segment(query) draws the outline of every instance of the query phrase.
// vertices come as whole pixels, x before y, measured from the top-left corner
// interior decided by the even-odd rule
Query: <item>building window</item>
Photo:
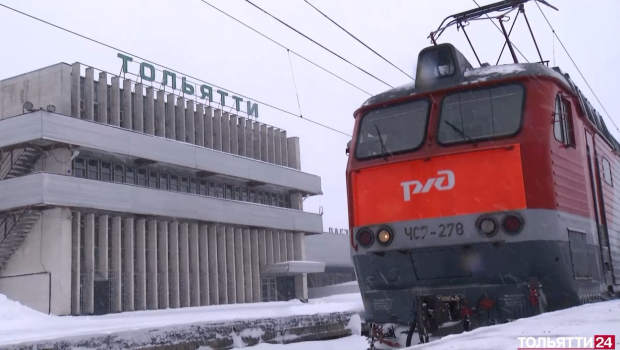
[[[173,191],[177,191],[179,190],[178,183],[178,176],[176,175],[170,175],[170,190]]]
[[[228,199],[233,199],[233,186],[231,185],[226,185],[225,190],[225,198]]]
[[[97,180],[99,180],[99,160],[89,159],[88,162],[88,179]]]
[[[568,103],[566,99],[561,96],[563,95],[557,95],[555,105],[554,121],[553,125],[554,135],[557,140],[567,146],[574,146],[574,141],[570,108]]]
[[[201,180],[200,182],[199,193],[204,196],[208,195],[208,182],[205,180]]]
[[[262,301],[265,302],[273,301],[277,301],[277,289],[276,278],[274,277],[265,277],[267,278],[262,278]]]
[[[239,201],[241,200],[241,189],[237,186],[235,186],[234,189],[234,198],[232,199]]]
[[[101,162],[101,180],[109,182],[112,181],[112,164],[109,162]]]
[[[278,207],[285,207],[284,196],[285,195],[279,194],[278,197]]]
[[[263,191],[259,191],[257,192],[258,198],[258,203],[261,204],[265,204],[265,200],[264,193]]]
[[[180,192],[187,193],[189,192],[189,179],[186,177],[181,177],[180,184]]]
[[[248,189],[246,187],[242,187],[244,188],[241,188],[241,200],[245,202],[248,202]]]
[[[75,177],[84,178],[86,174],[86,166],[85,159],[83,158],[75,158],[74,161],[74,168],[73,173]]]
[[[215,186],[217,186],[217,197],[220,198],[225,198],[225,185],[220,183],[219,183]]]
[[[122,164],[115,164],[114,167],[114,182],[122,183],[125,181],[124,178],[125,173],[124,168]]]
[[[125,177],[125,183],[135,185],[135,179],[136,175],[135,173],[135,169],[136,168],[127,166],[126,168]]]
[[[147,185],[147,173],[146,169],[140,168],[138,170],[138,180],[137,184],[140,186],[142,186],[146,187]]]
[[[249,192],[249,201],[253,203],[257,203],[257,199],[256,192],[254,189],[251,189]]]
[[[165,190],[169,190],[169,175],[166,173],[161,173],[159,174],[160,178],[160,189]]]
[[[158,172],[156,171],[149,171],[149,187],[152,188],[159,188],[159,179]]]
[[[212,182],[209,182],[209,191],[208,195],[211,196],[217,197],[217,194],[216,183]]]
[[[197,179],[190,179],[190,193],[194,194],[198,194],[198,183]]]
[[[608,185],[613,186],[612,177],[611,167],[609,162],[607,159],[603,157],[602,160],[603,176],[605,181]]]

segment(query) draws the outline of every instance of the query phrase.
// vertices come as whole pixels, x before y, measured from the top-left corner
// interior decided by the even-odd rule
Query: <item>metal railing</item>
[[[9,174],[13,167],[21,157],[26,151],[26,148],[21,148],[23,149],[14,150],[7,152],[7,156],[1,161],[0,166],[0,180],[4,180],[7,175]],[[17,155],[15,154],[17,151]]]

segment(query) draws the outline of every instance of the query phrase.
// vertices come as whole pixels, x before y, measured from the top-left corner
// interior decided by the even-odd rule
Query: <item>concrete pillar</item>
[[[238,121],[238,117],[235,115],[230,115],[230,153],[237,155],[239,154],[239,142]]]
[[[228,304],[228,289],[227,266],[227,249],[226,228],[223,226],[217,226],[217,264],[218,268],[219,300],[219,305]]]
[[[230,227],[226,227],[226,264],[228,292],[228,304],[233,304],[237,302],[236,293],[236,275],[235,260],[234,229]]]
[[[243,229],[242,236],[243,265],[243,269],[244,287],[245,295],[244,302],[249,303],[253,302],[253,283],[252,268],[253,264],[252,253],[252,249],[250,233],[250,229]]]
[[[71,73],[71,116],[75,118],[80,118],[81,110],[80,105],[82,96],[81,95],[81,87],[80,89],[81,82],[80,63],[76,62],[77,63],[72,64]]]
[[[286,232],[287,255],[287,259],[288,261],[297,260],[295,259],[294,258],[294,236],[293,232]]]
[[[135,290],[134,290],[136,302],[135,307],[136,310],[146,310],[147,303],[146,300],[146,256],[146,223],[145,219],[137,219],[135,222],[135,243],[136,247],[135,268]]]
[[[268,126],[267,129],[268,156],[267,161],[268,163],[275,164],[275,144],[274,133],[274,129],[272,126]]]
[[[273,265],[275,261],[274,253],[274,249],[273,234],[271,230],[261,230],[262,234],[265,236],[265,240],[266,266],[269,265]],[[277,251],[279,257],[279,248]]]
[[[306,260],[305,251],[305,237],[304,233],[294,233],[293,238],[294,254],[294,260],[302,261]],[[303,274],[301,275],[295,276],[295,282],[296,298],[303,299],[307,299],[308,297],[307,274]]]
[[[208,225],[208,235],[207,239],[208,253],[208,280],[209,286],[208,290],[209,296],[208,300],[210,305],[215,305],[219,304],[219,293],[218,256],[218,236],[217,227],[214,225]]]
[[[175,140],[185,142],[186,140],[185,116],[185,99],[182,97],[176,97],[176,101],[175,120],[176,136]]]
[[[301,170],[300,151],[300,145],[298,137],[292,137],[287,139],[287,144],[288,148],[287,150],[288,162],[288,166],[297,170]]]
[[[179,275],[179,226],[178,222],[171,222],[169,225],[169,234],[168,238],[169,252],[169,293],[169,308],[180,308]]]
[[[84,91],[84,105],[85,113],[84,118],[85,120],[94,121],[94,69],[91,67],[86,68],[84,84],[85,84]]]
[[[205,136],[204,138],[205,133],[204,118],[204,108],[202,104],[198,103],[197,102],[194,116],[195,132],[195,138],[196,136],[195,144],[199,146],[204,147],[205,141]]]
[[[252,130],[253,123],[251,119],[246,119],[245,122],[244,134],[245,136],[245,156],[249,158],[254,158],[253,145],[253,128]]]
[[[109,245],[108,226],[108,215],[102,215],[98,217],[98,230],[97,234],[98,246],[98,259],[95,270],[102,274],[105,279],[108,279],[109,271],[108,260],[108,249]]]
[[[81,313],[80,302],[80,292],[81,262],[80,251],[81,245],[80,241],[81,237],[81,213],[77,212],[72,212],[72,256],[71,279],[71,315],[78,315]]]
[[[198,224],[192,223],[189,228],[189,273],[190,305],[193,306],[200,306],[200,263],[199,252],[200,247],[199,244],[199,229]]]
[[[111,312],[122,312],[122,278],[123,274],[122,269],[122,262],[121,249],[122,245],[121,224],[121,217],[116,216],[112,218],[112,226],[110,240],[110,268],[111,272],[110,285],[111,291],[110,300]]]
[[[189,228],[187,223],[181,223],[179,231],[179,255],[180,287],[180,303],[181,307],[190,307],[190,282],[189,259]]]
[[[108,124],[108,97],[107,72],[99,72],[99,78],[97,84],[97,96],[98,110],[97,117],[96,121],[104,124]]]
[[[199,229],[199,240],[198,244],[199,246],[198,250],[199,258],[199,281],[200,303],[201,306],[205,306],[210,305],[209,286],[210,288],[209,279],[209,260],[208,229],[208,225],[201,225]]]
[[[290,260],[288,257],[287,246],[287,237],[286,232],[282,231],[279,231],[278,233],[280,241],[280,261],[283,262]]]
[[[158,238],[157,242],[158,246],[158,252],[157,256],[158,264],[158,309],[165,309],[169,307],[169,261],[168,256],[169,252],[168,235],[168,222],[164,221],[160,221],[158,224]]]
[[[213,147],[214,136],[213,131],[213,109],[209,106],[204,106],[205,110],[204,117],[204,138],[205,136],[204,147],[212,149]]]
[[[132,95],[131,91],[132,89],[131,80],[127,79],[123,79],[123,84],[121,114],[121,127],[127,129],[132,130],[132,110],[131,106],[132,102]]]
[[[155,135],[161,137],[165,137],[166,130],[165,129],[165,92],[162,90],[157,90],[157,99],[155,103],[154,120]]]
[[[123,311],[134,311],[134,222],[133,218],[124,218],[124,226],[122,235],[123,237],[123,255],[122,259],[123,267],[123,287],[124,291],[123,296],[123,305],[124,303]]]
[[[116,126],[120,126],[120,113],[121,109],[120,98],[120,86],[119,77],[115,76],[111,78],[110,97],[110,115],[109,117],[110,121],[110,125]]]
[[[257,160],[261,160],[262,145],[261,144],[262,141],[261,136],[261,128],[260,123],[252,121],[252,140],[253,146],[252,144],[253,152],[253,158]]]
[[[246,147],[246,138],[245,131],[246,119],[242,117],[239,116],[238,119],[237,123],[238,145],[238,154],[241,156],[246,157],[247,152]]]
[[[279,129],[274,128],[274,146],[275,150],[274,152],[275,154],[274,161],[276,165],[282,165],[282,161],[281,142],[281,130]]]
[[[147,237],[146,241],[148,254],[147,255],[147,308],[150,310],[156,310],[159,308],[158,303],[158,233],[157,220],[151,220],[153,219],[147,221]]]
[[[144,132],[144,97],[143,93],[144,91],[142,83],[136,83],[133,96],[133,130],[142,133]]]
[[[194,144],[196,143],[195,134],[194,108],[193,104],[193,100],[187,100],[187,105],[185,111],[185,140],[187,143]]]
[[[259,230],[256,230],[258,242],[258,257],[259,265],[260,269],[262,269],[267,265],[266,248],[266,231],[263,229]]]
[[[287,140],[288,140],[287,136],[287,132],[284,130],[280,130],[280,138],[281,148],[282,156],[281,154],[282,163],[281,165],[286,167],[290,166],[288,164],[288,149]]]
[[[218,109],[217,108],[214,112],[213,123],[213,149],[216,150],[221,151],[222,149],[222,111]]]
[[[176,119],[175,114],[175,95],[172,93],[168,93],[167,97],[165,109],[165,137],[169,139],[176,140],[176,127],[175,123]]]
[[[278,231],[271,231],[272,236],[273,248],[273,263],[279,263],[283,261],[286,261],[281,259],[281,243],[280,236]]]
[[[268,134],[268,126],[264,124],[260,124],[260,151],[261,149],[260,156],[262,161],[267,162],[268,160],[269,151]]]
[[[235,265],[235,269],[234,276],[235,274],[236,296],[236,303],[245,303],[245,293],[246,285],[245,287],[244,266],[244,254],[243,237],[243,233],[241,228],[235,228],[234,231],[234,247]]]
[[[146,93],[144,111],[144,132],[151,135],[155,134],[155,99],[154,87],[150,86],[146,88]]]
[[[231,153],[230,146],[230,141],[231,137],[230,128],[230,114],[226,112],[222,112],[221,131],[222,142],[221,140],[222,147],[222,151],[227,153]]]
[[[251,258],[251,270],[252,292],[252,302],[261,302],[261,290],[260,267],[265,265],[263,259],[263,265],[260,264],[260,249],[261,245],[260,244],[259,232],[256,228],[250,231]],[[262,242],[262,247],[264,250],[264,239]],[[249,302],[251,300],[246,298],[246,302]]]
[[[85,215],[84,234],[84,265],[82,268],[83,274],[82,272],[83,284],[82,288],[83,298],[83,305],[82,314],[94,314],[94,293],[95,253],[95,215],[91,213]]]

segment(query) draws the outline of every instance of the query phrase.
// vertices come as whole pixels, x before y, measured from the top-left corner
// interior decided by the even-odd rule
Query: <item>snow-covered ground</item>
[[[339,295],[317,299],[311,299],[307,304],[299,301],[259,303],[198,307],[149,311],[130,312],[100,316],[62,317],[46,315],[28,308],[14,301],[8,300],[5,296],[0,294],[0,346],[38,340],[52,339],[73,336],[93,335],[152,328],[199,323],[223,322],[239,320],[247,320],[345,312],[361,313],[364,307],[359,293]]]

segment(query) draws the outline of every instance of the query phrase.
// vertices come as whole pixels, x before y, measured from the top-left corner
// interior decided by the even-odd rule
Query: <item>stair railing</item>
[[[9,173],[12,169],[15,164],[20,158],[26,150],[24,147],[23,149],[19,149],[14,151],[9,151],[7,155],[4,160],[0,163],[0,180],[4,180],[5,178]],[[18,151],[17,155],[14,155],[15,151]]]

